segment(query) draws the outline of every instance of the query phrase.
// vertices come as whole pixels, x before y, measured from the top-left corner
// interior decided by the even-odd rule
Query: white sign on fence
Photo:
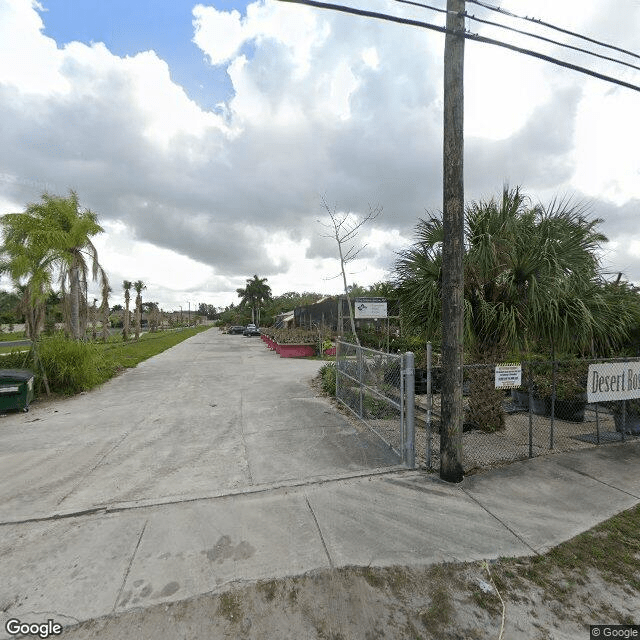
[[[504,364],[496,365],[495,370],[495,388],[516,388],[521,386],[521,376],[522,372],[521,363],[515,364]]]
[[[589,365],[587,388],[587,402],[597,402],[640,398],[640,362],[605,362],[607,363],[593,364]]]
[[[386,298],[355,298],[355,319],[362,319],[387,318],[387,302]]]

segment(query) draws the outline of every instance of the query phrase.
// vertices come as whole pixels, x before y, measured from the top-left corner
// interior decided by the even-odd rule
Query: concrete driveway
[[[70,399],[38,406],[36,402],[28,414],[14,413],[0,417],[0,522],[14,522],[86,511],[107,506],[166,503],[191,498],[229,494],[318,478],[347,475],[383,466],[398,465],[398,459],[380,440],[366,431],[359,431],[308,385],[322,362],[280,358],[259,339],[225,335],[215,328],[199,334],[128,371],[94,391]]]

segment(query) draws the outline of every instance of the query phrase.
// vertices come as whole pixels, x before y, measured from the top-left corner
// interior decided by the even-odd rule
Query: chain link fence
[[[414,380],[413,353],[391,354],[366,348],[337,339],[336,360],[336,399],[362,421],[392,449],[408,467],[413,468],[415,464],[414,395]]]
[[[640,436],[640,399],[616,399],[616,395],[640,395],[640,358],[632,358],[553,361],[529,361],[520,363],[520,384],[511,388],[496,388],[496,363],[465,365],[463,391],[464,413],[463,436],[463,465],[466,473],[478,468],[489,467],[550,452],[582,449],[609,442],[625,441]],[[418,462],[430,469],[439,469],[440,405],[442,367],[427,365],[428,372],[416,372],[416,414]],[[587,400],[588,390],[601,400],[597,402]],[[431,394],[424,381],[428,376],[431,382]]]

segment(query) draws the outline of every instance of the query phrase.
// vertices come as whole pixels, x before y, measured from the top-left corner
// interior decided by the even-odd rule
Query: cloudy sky
[[[122,279],[145,281],[147,298],[168,309],[205,302],[220,306],[238,301],[235,290],[254,274],[267,278],[275,295],[290,290],[338,293],[336,247],[324,236],[322,198],[338,211],[361,215],[378,206],[383,212],[359,239],[369,245],[351,265],[351,281],[366,285],[386,278],[397,250],[409,244],[417,218],[441,207],[443,35],[431,31],[269,0],[211,0],[202,4],[181,0],[0,0],[0,214],[21,210],[45,191],[63,195],[74,188],[85,206],[98,213],[105,231],[95,242],[114,289],[112,304],[120,302]],[[511,52],[467,41],[465,63],[465,198],[487,198],[499,192],[504,182],[522,186],[535,203],[558,195],[589,203],[610,239],[604,258],[606,267],[640,284],[640,93]],[[640,3],[636,0],[502,0],[502,8],[541,19],[640,53]],[[640,71],[467,21],[471,31],[532,48],[640,85]],[[389,0],[347,0],[351,6],[442,24],[442,15]],[[640,66],[640,60],[510,19],[468,3],[469,13],[587,47]],[[445,7],[445,0],[431,0],[434,6]]]

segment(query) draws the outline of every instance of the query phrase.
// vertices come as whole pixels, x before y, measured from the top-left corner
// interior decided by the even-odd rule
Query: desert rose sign
[[[387,318],[387,302],[386,298],[355,298],[355,319],[370,319]]]
[[[609,362],[589,365],[587,389],[587,402],[599,402],[640,398],[640,362]]]

